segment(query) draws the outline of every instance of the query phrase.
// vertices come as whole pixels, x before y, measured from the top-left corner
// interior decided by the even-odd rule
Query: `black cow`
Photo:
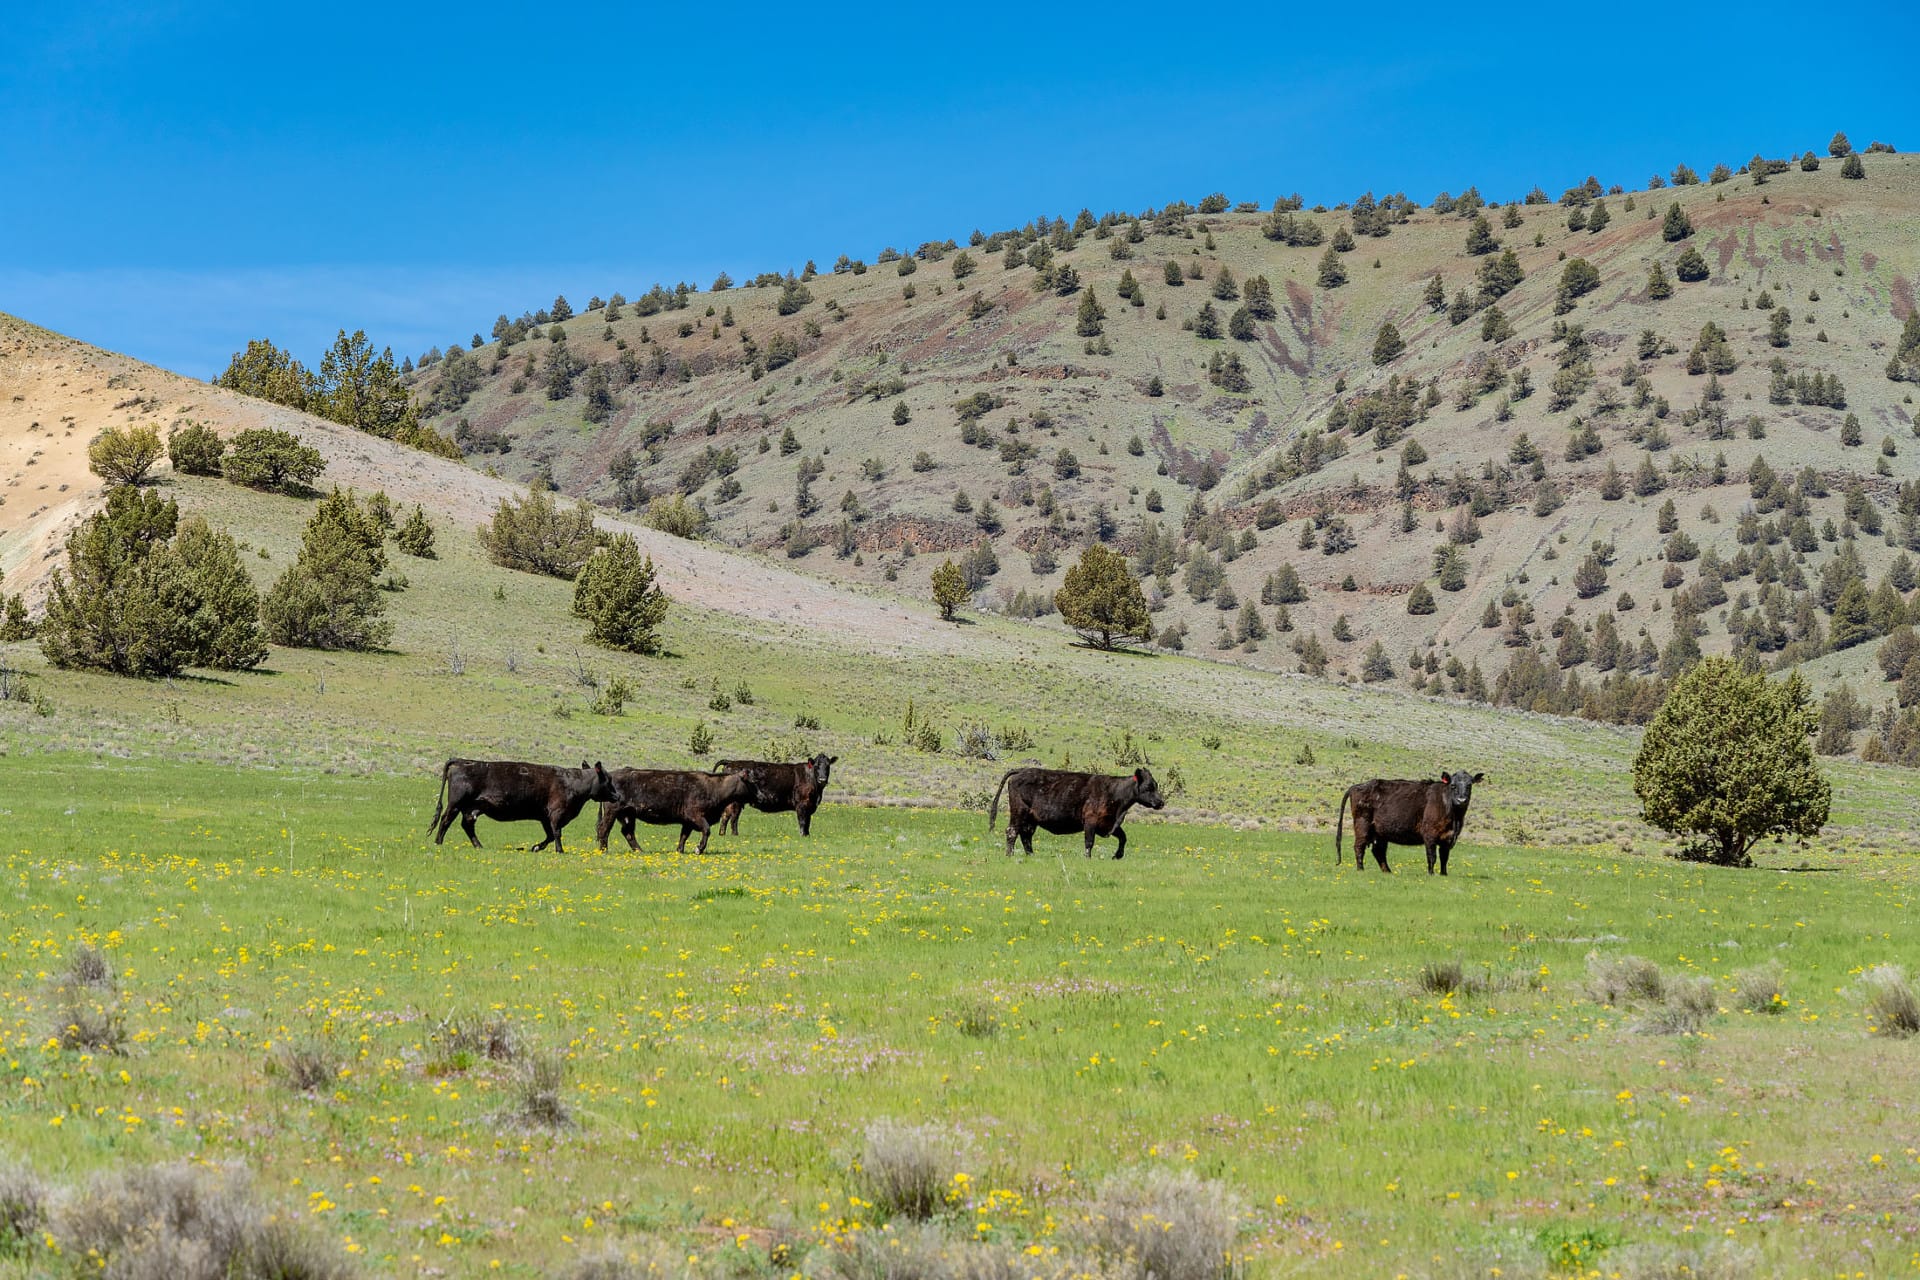
[[[1034,831],[1039,828],[1054,834],[1085,833],[1086,857],[1092,857],[1096,836],[1112,836],[1118,841],[1114,859],[1123,858],[1127,839],[1121,824],[1129,808],[1136,804],[1158,811],[1166,805],[1149,770],[1139,767],[1130,775],[1112,776],[1024,767],[1005,773],[990,805],[989,832],[994,828],[1002,789],[1007,793],[1009,822],[1006,832],[1006,853],[1011,856],[1016,835],[1030,856]]]
[[[443,765],[441,791],[429,826],[438,845],[457,816],[475,849],[481,847],[475,828],[476,815],[504,822],[540,821],[547,838],[533,848],[537,852],[550,845],[564,853],[561,834],[589,800],[609,801],[614,795],[608,772],[598,762],[576,768],[507,761],[450,760]]]
[[[751,797],[752,787],[743,776],[682,770],[615,769],[612,774],[613,794],[600,810],[596,834],[599,845],[604,849],[616,820],[631,848],[637,850],[635,822],[682,827],[677,850],[684,854],[687,836],[696,828],[702,836],[696,853],[705,854],[711,827],[728,807]]]
[[[750,797],[729,807],[719,821],[720,834],[738,834],[738,822],[743,807],[750,805],[760,811],[772,813],[790,811],[796,814],[801,835],[810,835],[810,819],[821,804],[832,766],[838,757],[818,753],[810,760],[792,764],[742,760],[721,760],[716,762],[717,771],[745,776],[753,792]]]
[[[1341,844],[1346,810],[1351,802],[1354,817],[1356,869],[1364,869],[1365,852],[1370,845],[1379,868],[1388,873],[1387,844],[1424,845],[1429,875],[1434,872],[1437,860],[1439,873],[1446,876],[1449,851],[1459,839],[1470,803],[1473,784],[1482,781],[1484,774],[1458,770],[1442,774],[1440,781],[1376,779],[1350,787],[1343,795],[1336,827],[1336,866],[1343,858]]]

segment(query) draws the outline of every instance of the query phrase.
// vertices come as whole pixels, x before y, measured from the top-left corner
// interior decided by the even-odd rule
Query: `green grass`
[[[6,760],[3,1149],[61,1183],[107,1168],[184,1156],[245,1161],[274,1198],[381,1274],[538,1274],[607,1239],[657,1233],[713,1264],[752,1273],[774,1228],[819,1249],[874,1221],[849,1166],[865,1123],[883,1117],[951,1127],[961,1152],[950,1230],[1025,1243],[1068,1229],[1091,1186],[1123,1167],[1173,1165],[1227,1182],[1251,1205],[1239,1242],[1251,1274],[1538,1274],[1568,1250],[1730,1241],[1764,1273],[1895,1272],[1913,1263],[1915,1046],[1872,1037],[1851,990],[1863,968],[1914,961],[1906,934],[1916,877],[1911,862],[1838,855],[1823,874],[1737,873],[1468,841],[1449,880],[1336,871],[1323,838],[1142,823],[1125,862],[1081,859],[1071,838],[1009,861],[976,814],[830,806],[804,842],[788,820],[757,815],[707,858],[678,857],[657,828],[637,855],[591,853],[584,821],[564,857],[524,851],[532,829],[482,824],[483,851],[426,843],[429,780],[47,754]],[[1698,1037],[1637,1034],[1632,1016],[1584,994],[1588,953],[1641,955],[1674,976],[1709,976],[1725,1011]],[[450,1014],[504,1017],[525,1054],[560,1053],[574,1126],[552,1134],[509,1121],[520,1068],[444,1047],[435,1032]],[[101,945],[115,973],[128,1044],[121,1056],[48,1048],[54,975],[79,941]],[[1775,958],[1785,967],[1785,1013],[1742,1012],[1732,974]],[[328,1087],[296,1093],[284,1079],[288,1045],[329,1048],[347,1068]],[[1421,990],[1424,967],[1453,960],[1486,981],[1449,996]],[[31,1253],[0,1264],[24,1275],[49,1261]]]

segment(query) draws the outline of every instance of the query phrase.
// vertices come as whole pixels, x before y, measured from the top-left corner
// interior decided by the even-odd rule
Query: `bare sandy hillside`
[[[502,499],[524,493],[523,486],[316,418],[185,378],[0,314],[0,561],[8,591],[22,591],[33,604],[44,595],[49,574],[59,563],[66,532],[103,502],[103,487],[87,468],[86,445],[106,427],[152,421],[164,431],[186,418],[208,423],[225,436],[256,425],[285,429],[320,451],[329,463],[322,481],[366,492],[382,488],[400,505],[422,504],[433,516],[471,527],[482,522]],[[953,632],[926,615],[768,563],[610,518],[602,526],[635,535],[654,559],[666,590],[681,602],[724,613],[830,629],[848,641],[873,650],[943,648],[953,642]]]

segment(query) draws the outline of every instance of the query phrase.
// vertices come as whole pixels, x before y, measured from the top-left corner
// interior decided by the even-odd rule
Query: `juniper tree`
[[[588,620],[588,640],[599,645],[640,654],[655,654],[661,650],[660,632],[671,603],[657,582],[651,556],[643,557],[633,535],[621,534],[590,556],[578,574],[572,607],[573,615]]]

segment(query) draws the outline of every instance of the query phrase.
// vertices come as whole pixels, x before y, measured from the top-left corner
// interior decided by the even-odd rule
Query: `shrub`
[[[1640,957],[1631,955],[1604,956],[1598,953],[1590,953],[1586,960],[1586,991],[1590,998],[1600,1003],[1616,1005],[1662,1000],[1665,986],[1658,966]]]
[[[596,538],[591,510],[584,502],[569,512],[561,512],[549,491],[537,490],[514,502],[503,497],[490,523],[479,527],[478,538],[493,562],[501,567],[573,580],[594,550]]]
[[[1702,659],[1678,679],[1645,734],[1634,764],[1634,784],[1649,824],[1693,839],[1683,855],[1728,866],[1751,866],[1750,847],[1765,835],[1810,835],[1818,832],[1828,818],[1831,788],[1816,766],[1810,742],[1818,720],[1797,673],[1778,683],[1727,658]]]
[[[342,1064],[339,1049],[330,1041],[315,1037],[294,1039],[281,1045],[272,1061],[273,1071],[295,1092],[313,1093],[331,1086],[339,1077]]]
[[[174,676],[192,665],[239,669],[258,665],[266,657],[259,635],[259,601],[230,536],[211,529],[198,515],[181,521],[176,503],[125,485],[110,490],[105,509],[78,525],[67,537],[67,571],[54,571],[46,613],[38,631],[44,653],[57,667],[107,670],[124,676]]]
[[[392,624],[382,619],[386,607],[376,584],[377,575],[385,570],[384,538],[378,526],[351,496],[336,489],[316,510],[306,527],[299,556],[261,600],[260,613],[269,639],[284,646],[331,650],[364,651],[380,648],[391,638]]]
[[[149,424],[135,427],[108,427],[88,446],[89,469],[111,485],[140,485],[164,452],[157,429]]]
[[[214,1168],[184,1163],[114,1171],[100,1176],[55,1211],[48,1231],[59,1249],[107,1275],[135,1280],[141,1277],[299,1277],[303,1280],[342,1280],[355,1274],[333,1246],[301,1231],[287,1215],[273,1213],[255,1198],[247,1174],[236,1167]]]
[[[867,1197],[882,1214],[924,1221],[943,1208],[948,1171],[956,1162],[956,1141],[950,1132],[928,1125],[910,1125],[884,1118],[867,1124],[854,1172]]]
[[[326,466],[318,450],[301,444],[297,438],[287,432],[268,428],[251,428],[237,433],[231,441],[223,466],[223,473],[230,482],[260,490],[299,493],[307,492]]]
[[[696,723],[689,736],[688,749],[691,754],[697,757],[704,757],[712,752],[715,740],[713,734],[704,721]]]
[[[564,1096],[568,1072],[565,1057],[557,1051],[531,1053],[513,1082],[507,1106],[494,1117],[496,1123],[507,1129],[552,1131],[570,1128],[575,1124],[572,1111]]]
[[[1085,549],[1079,562],[1067,571],[1064,584],[1055,594],[1055,604],[1065,622],[1089,644],[1108,651],[1130,639],[1141,639],[1150,634],[1152,625],[1143,590],[1122,556],[1094,542]]]
[[[511,1022],[499,1014],[466,1011],[450,1015],[441,1021],[434,1035],[443,1052],[449,1056],[463,1054],[479,1060],[502,1062],[514,1061],[520,1056],[521,1046]]]
[[[1894,1038],[1909,1038],[1920,1032],[1920,996],[1916,994],[1903,969],[1893,965],[1879,965],[1865,972],[1859,980],[1871,1034]]]
[[[642,555],[634,536],[622,533],[590,557],[577,575],[572,612],[589,623],[588,640],[599,645],[640,654],[657,654],[661,649],[659,630],[671,608],[669,599],[657,583],[652,557]]]
[[[1740,1007],[1750,1012],[1768,1014],[1779,1014],[1789,1006],[1784,991],[1784,967],[1776,960],[1762,965],[1737,971],[1732,975]]]
[[[1085,1220],[1078,1229],[1091,1249],[1107,1263],[1113,1276],[1149,1280],[1217,1280],[1231,1271],[1231,1250],[1243,1209],[1240,1199],[1222,1183],[1201,1179],[1191,1170],[1149,1169],[1128,1169],[1106,1179],[1085,1207]]]
[[[966,1003],[949,1019],[964,1037],[975,1039],[990,1039],[997,1035],[1001,1027],[998,1008],[991,1000],[977,999]],[[0,1203],[0,1214],[4,1214],[4,1206]]]
[[[221,474],[226,444],[211,428],[197,422],[189,421],[169,432],[168,455],[174,469],[182,474],[215,476]]]
[[[706,532],[710,518],[704,506],[687,498],[682,492],[666,496],[654,497],[648,504],[644,519],[648,527],[685,539],[696,539]]]
[[[1704,977],[1665,979],[1663,996],[1660,1002],[1645,1009],[1635,1023],[1635,1029],[1646,1034],[1697,1034],[1719,1011],[1713,980]]]
[[[421,506],[417,504],[413,512],[400,527],[395,536],[396,544],[401,552],[415,558],[432,559],[437,558],[435,543],[436,536],[434,528]]]
[[[47,1187],[26,1166],[19,1164],[0,1165],[0,1257],[16,1253],[25,1242],[36,1239],[45,1228],[48,1217],[50,1196]]]

